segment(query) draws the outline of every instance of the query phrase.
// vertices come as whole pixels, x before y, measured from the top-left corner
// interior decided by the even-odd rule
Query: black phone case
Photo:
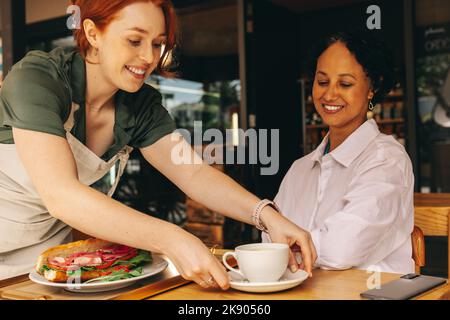
[[[421,295],[421,294],[441,285],[447,283],[447,279],[422,275],[409,274],[403,276],[399,279],[392,281],[381,286],[380,289],[374,289],[366,291],[360,294],[362,297],[374,300],[406,300]]]

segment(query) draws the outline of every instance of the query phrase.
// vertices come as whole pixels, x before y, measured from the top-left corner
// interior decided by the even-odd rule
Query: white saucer
[[[308,273],[303,270],[299,270],[293,274],[288,268],[285,273],[279,281],[273,282],[250,282],[239,275],[231,271],[228,272],[230,279],[230,284],[231,288],[242,291],[257,293],[261,293],[274,292],[286,290],[294,287],[300,284],[308,278]]]

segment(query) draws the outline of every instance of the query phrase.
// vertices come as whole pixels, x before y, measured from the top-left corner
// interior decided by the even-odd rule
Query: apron
[[[0,144],[0,280],[28,273],[33,269],[39,255],[48,248],[72,241],[72,228],[61,221],[51,216],[45,206],[27,174],[21,162],[14,144]],[[64,126],[67,139],[75,159],[77,167],[79,182],[89,186],[104,177],[115,165],[119,160],[119,166],[115,180],[107,195],[111,197],[117,186],[126,166],[132,147],[126,146],[107,162],[101,159],[78,140],[70,132],[74,125],[74,114],[80,107],[73,102],[70,115]]]

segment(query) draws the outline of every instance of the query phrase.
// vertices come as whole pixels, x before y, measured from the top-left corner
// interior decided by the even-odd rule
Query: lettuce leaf
[[[40,270],[40,273],[45,273],[43,272],[48,271],[52,269],[47,266],[48,265],[43,265]]]
[[[87,281],[83,283],[86,284],[99,281],[104,282],[109,282],[114,281],[131,278],[136,277],[141,275],[143,271],[142,267],[141,267],[133,269],[129,273],[124,270],[115,271],[110,274],[111,275],[95,278]]]
[[[131,259],[125,261],[119,260],[115,262],[112,266],[121,265],[132,266],[136,266],[140,265],[144,263],[151,263],[153,259],[150,252],[143,250],[138,250],[138,255],[134,257]]]
[[[91,271],[96,270],[96,267],[92,267],[84,266],[79,269],[76,270],[66,271],[66,274],[69,276],[73,276],[79,274],[81,275],[81,272],[86,271]]]

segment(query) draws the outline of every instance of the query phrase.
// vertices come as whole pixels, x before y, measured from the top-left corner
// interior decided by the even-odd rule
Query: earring
[[[372,111],[373,111],[375,107],[372,102],[372,100],[370,100],[369,103],[369,110]]]

